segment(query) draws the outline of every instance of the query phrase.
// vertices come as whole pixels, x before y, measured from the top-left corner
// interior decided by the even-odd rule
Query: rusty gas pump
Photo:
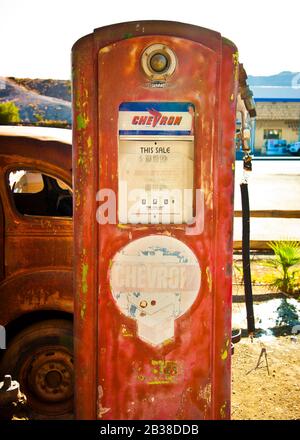
[[[234,44],[216,32],[187,24],[158,21],[143,21],[113,25],[98,29],[78,41],[73,48],[74,205],[75,257],[75,369],[76,417],[82,419],[230,419],[231,372],[230,367],[231,335],[232,240],[235,146],[234,141],[239,71],[238,53]]]

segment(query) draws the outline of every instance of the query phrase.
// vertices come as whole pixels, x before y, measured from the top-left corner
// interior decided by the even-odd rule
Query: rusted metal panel
[[[74,134],[75,238],[75,341],[76,367],[76,413],[78,418],[129,419],[225,419],[230,417],[231,283],[235,113],[238,78],[238,62],[236,47],[215,32],[193,26],[169,22],[134,22],[103,28],[77,42],[73,49]],[[118,113],[121,104],[127,102],[193,103],[195,110],[194,134],[195,138],[194,187],[201,189],[204,195],[204,229],[191,235],[186,224],[107,224],[99,225],[96,220],[96,191],[107,188],[118,194]],[[177,240],[194,254],[201,270],[201,285],[193,304],[174,323],[174,336],[160,344],[145,342],[138,331],[138,322],[121,312],[113,295],[111,281],[111,269],[117,254],[138,239],[154,236],[168,237],[174,244]],[[151,87],[141,68],[141,56],[146,47],[159,42],[176,52],[178,64],[166,87],[158,88]]]
[[[232,290],[232,263],[233,229],[234,179],[235,151],[234,139],[236,107],[235,103],[238,89],[238,77],[239,67],[237,50],[229,41],[222,39],[222,59],[220,71],[219,114],[218,126],[220,131],[218,145],[215,149],[214,168],[213,172],[214,178],[214,188],[215,230],[211,238],[215,247],[215,258],[213,262],[214,270],[214,286],[213,290],[214,296],[213,317],[212,315],[214,329],[213,340],[213,362],[212,399],[212,414],[215,419],[230,419],[231,373],[231,312]]]
[[[0,191],[2,207],[1,236],[2,247],[1,251],[3,276],[0,285],[0,324],[6,325],[24,314],[41,310],[58,310],[72,313],[73,309],[72,274],[72,259],[73,233],[72,218],[44,216],[32,216],[20,214],[15,207],[8,185],[8,173],[13,170],[21,169],[36,170],[62,180],[71,187],[72,183],[71,157],[72,151],[71,146],[64,142],[34,137],[34,131],[31,135],[23,136],[18,136],[18,126],[14,133],[0,135]]]
[[[71,183],[71,172],[72,164],[71,160],[72,154],[72,147],[64,142],[54,141],[47,139],[45,140],[32,137],[7,135],[3,134],[0,138],[0,154],[13,161],[18,165],[31,161],[31,166],[34,164],[39,164],[51,168],[52,172],[58,170],[58,175],[65,176],[68,183]]]
[[[54,267],[50,267],[45,270],[44,268],[34,268],[29,271],[22,271],[6,279],[0,286],[1,320],[1,325],[6,325],[13,321],[17,318],[28,313],[44,310],[53,310],[73,313],[73,301],[72,280],[73,276],[71,268],[67,269],[58,269]]]
[[[97,241],[97,228],[93,220],[96,210],[96,201],[98,164],[97,135],[97,84],[94,80],[94,45],[93,38],[84,37],[75,44],[77,48],[73,53],[72,77],[73,83],[73,178],[74,194],[73,209],[74,231],[78,239],[74,242],[74,296],[74,313],[78,318],[74,323],[75,389],[76,411],[84,418],[96,418],[96,391],[95,380],[96,376],[97,334],[95,330],[97,319],[97,278],[96,263]],[[82,216],[90,219],[86,224],[82,222]]]

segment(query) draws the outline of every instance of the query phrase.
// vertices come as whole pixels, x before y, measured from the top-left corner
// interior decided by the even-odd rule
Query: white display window
[[[119,188],[118,207],[119,223],[165,224],[176,223],[188,223],[193,216],[194,160],[194,144],[193,121],[194,107],[188,103],[125,103],[120,106],[119,117],[119,144],[118,167]]]

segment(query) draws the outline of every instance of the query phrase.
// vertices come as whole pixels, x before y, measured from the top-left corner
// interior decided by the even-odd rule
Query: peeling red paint
[[[224,352],[224,338],[230,333],[231,279],[228,268],[231,263],[232,224],[233,208],[232,204],[236,91],[237,87],[235,47],[224,40],[218,33],[197,27],[168,22],[145,22],[116,25],[100,29],[76,43],[72,53],[75,73],[74,96],[82,96],[82,80],[88,92],[84,109],[88,124],[74,133],[74,150],[75,190],[80,198],[75,211],[75,256],[76,274],[75,285],[76,299],[82,292],[81,249],[86,248],[86,262],[90,268],[87,277],[87,306],[84,323],[80,321],[80,302],[76,306],[76,369],[83,367],[89,372],[84,377],[77,375],[76,408],[77,418],[130,419],[196,419],[211,419],[228,418],[230,409],[230,351]],[[204,232],[197,235],[186,235],[186,225],[131,225],[115,224],[97,225],[95,195],[100,188],[108,188],[118,192],[118,110],[121,103],[132,101],[192,102],[195,107],[195,187],[203,189],[205,196]],[[197,257],[203,276],[199,294],[191,309],[175,321],[175,337],[156,348],[137,338],[136,322],[122,314],[113,300],[109,278],[110,262],[118,251],[131,241],[152,234],[161,234],[176,238],[186,244]],[[140,57],[146,47],[154,43],[162,43],[172,48],[178,59],[177,69],[162,88],[153,88],[141,69]],[[104,413],[100,411],[95,389],[105,383],[105,393],[101,397],[101,407],[111,409]],[[166,374],[160,370],[160,365],[176,365],[176,375]],[[74,119],[81,112],[74,104]],[[86,167],[85,163],[91,153],[92,159]],[[92,141],[88,152],[88,138]],[[164,363],[153,365],[152,361]],[[130,38],[122,39],[126,33]]]

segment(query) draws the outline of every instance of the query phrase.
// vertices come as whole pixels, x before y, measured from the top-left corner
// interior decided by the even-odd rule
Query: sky
[[[48,0],[0,0],[0,76],[8,76],[38,78],[70,79],[70,58],[71,48],[77,39],[92,32],[94,28],[120,22],[155,19],[178,21],[188,23],[215,30],[231,40],[238,46],[241,61],[250,75],[270,75],[285,71],[300,72],[299,44],[300,40],[299,24],[300,4],[299,0],[173,0]]]

